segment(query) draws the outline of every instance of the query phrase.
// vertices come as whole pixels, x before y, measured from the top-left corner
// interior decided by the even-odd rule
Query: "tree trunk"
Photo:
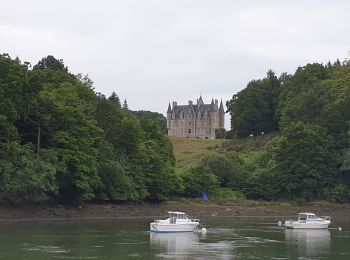
[[[38,131],[37,146],[37,158],[39,158],[40,154],[40,145],[41,133],[41,129],[39,124],[38,126]]]

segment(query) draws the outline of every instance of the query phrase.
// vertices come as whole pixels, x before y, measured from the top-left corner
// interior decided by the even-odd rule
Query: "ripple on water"
[[[97,256],[88,256],[84,257],[78,256],[54,256],[54,258],[63,259],[99,259],[99,257]]]
[[[62,254],[69,253],[70,251],[70,249],[65,249],[64,246],[60,246],[44,245],[38,245],[40,246],[36,246],[28,248],[23,248],[23,250],[32,251],[36,251],[48,253],[58,254]]]

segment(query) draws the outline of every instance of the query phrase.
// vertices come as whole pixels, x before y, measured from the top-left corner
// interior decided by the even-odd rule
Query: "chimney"
[[[219,100],[215,99],[215,105],[217,109],[218,107],[218,101]]]
[[[191,107],[193,103],[190,99],[188,102],[189,107],[190,105]]]
[[[177,106],[177,102],[175,101],[173,101],[173,109]]]

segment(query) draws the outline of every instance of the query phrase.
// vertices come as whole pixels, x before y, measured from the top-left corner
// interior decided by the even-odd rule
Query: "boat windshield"
[[[187,215],[185,214],[174,213],[170,213],[170,218],[182,219],[186,219],[187,217]]]
[[[318,218],[314,215],[308,215],[308,219],[316,219]]]
[[[299,214],[299,220],[304,221],[307,219],[307,215],[303,214]]]
[[[185,219],[186,217],[186,215],[184,214],[178,214],[177,217],[179,219]]]

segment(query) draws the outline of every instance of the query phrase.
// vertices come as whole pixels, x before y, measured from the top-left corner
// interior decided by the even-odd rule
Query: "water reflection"
[[[183,254],[191,253],[190,252],[195,246],[195,245],[199,243],[199,235],[192,232],[167,233],[158,233],[150,232],[150,244],[158,250],[165,250],[169,254],[176,254],[174,255]]]
[[[285,229],[285,239],[289,242],[296,243],[298,248],[298,252],[299,256],[303,255],[310,256],[324,256],[329,255],[330,251],[330,247],[331,235],[329,230],[325,229],[316,230],[304,229],[306,230],[300,229]]]

